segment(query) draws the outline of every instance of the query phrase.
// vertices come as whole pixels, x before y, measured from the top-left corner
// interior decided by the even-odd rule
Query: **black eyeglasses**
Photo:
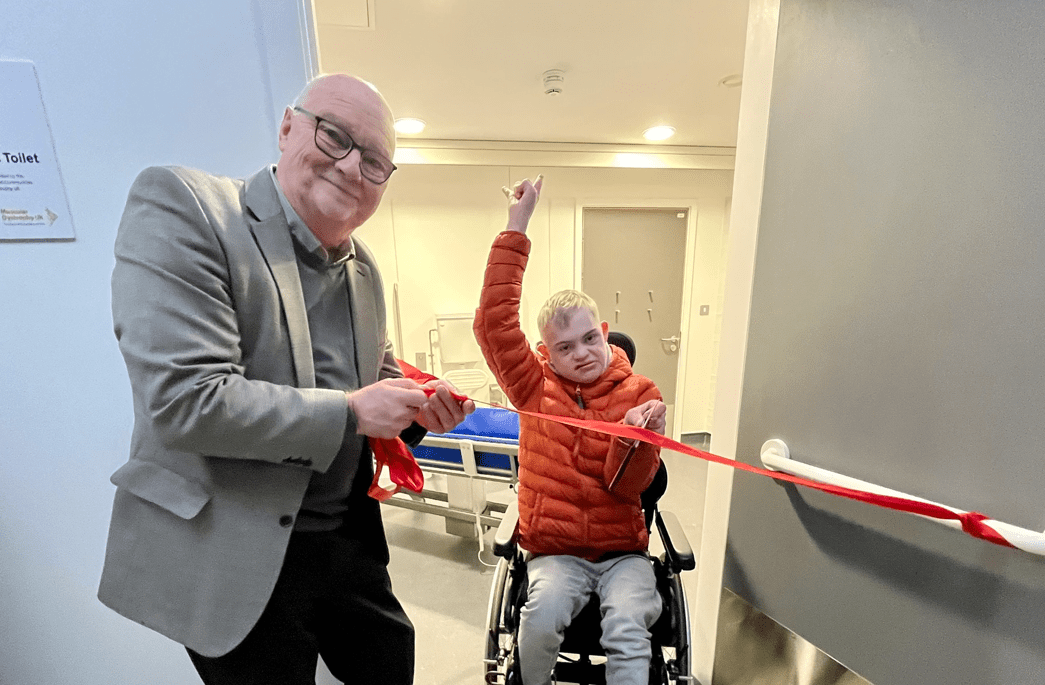
[[[383,184],[397,168],[389,159],[378,153],[361,147],[344,131],[327,120],[300,107],[294,106],[291,110],[305,115],[314,120],[316,124],[314,139],[317,148],[329,157],[335,160],[340,160],[346,157],[355,149],[360,149],[360,172],[364,178],[376,184]]]

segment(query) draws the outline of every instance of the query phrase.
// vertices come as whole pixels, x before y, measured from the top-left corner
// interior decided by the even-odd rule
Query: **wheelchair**
[[[699,685],[691,674],[690,620],[680,572],[695,569],[695,556],[677,517],[669,512],[660,512],[656,503],[666,488],[666,471],[662,463],[653,483],[641,497],[648,529],[655,525],[663,552],[651,559],[663,607],[660,617],[651,629],[652,656],[649,681],[650,685]],[[525,604],[527,587],[526,552],[517,547],[514,540],[518,518],[517,503],[512,502],[505,514],[494,536],[494,552],[499,558],[489,599],[485,635],[485,682],[489,685],[521,685],[517,640],[520,611]],[[598,598],[594,596],[566,630],[555,667],[553,682],[583,685],[605,685],[605,655],[600,644],[601,632]]]

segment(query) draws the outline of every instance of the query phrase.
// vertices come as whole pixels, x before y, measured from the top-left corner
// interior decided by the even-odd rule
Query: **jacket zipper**
[[[578,429],[575,434],[574,439],[574,444],[572,452],[575,468],[577,467],[577,463],[581,442],[581,437],[583,430]],[[579,383],[576,387],[576,400],[581,410],[585,409],[585,405],[581,393]]]

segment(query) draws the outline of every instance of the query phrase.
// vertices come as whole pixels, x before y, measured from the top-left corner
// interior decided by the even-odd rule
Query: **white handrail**
[[[854,478],[831,471],[792,460],[788,446],[784,441],[777,439],[770,439],[763,444],[760,455],[763,464],[767,469],[779,471],[822,483],[858,490],[874,494],[898,497],[910,500],[924,502],[945,508],[959,514],[968,513],[962,510]],[[991,519],[985,519],[982,523],[990,527],[1016,548],[1032,553],[1045,556],[1045,533],[1031,530]],[[923,516],[922,517],[951,528],[962,530],[961,521]]]

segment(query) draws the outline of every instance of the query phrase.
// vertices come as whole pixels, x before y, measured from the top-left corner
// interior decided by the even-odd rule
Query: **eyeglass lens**
[[[327,155],[335,159],[342,159],[358,146],[347,134],[331,124],[323,120],[318,120],[316,131],[316,145]],[[394,168],[392,164],[378,155],[360,147],[361,154],[360,165],[360,171],[364,177],[376,183],[384,183],[391,174]]]

